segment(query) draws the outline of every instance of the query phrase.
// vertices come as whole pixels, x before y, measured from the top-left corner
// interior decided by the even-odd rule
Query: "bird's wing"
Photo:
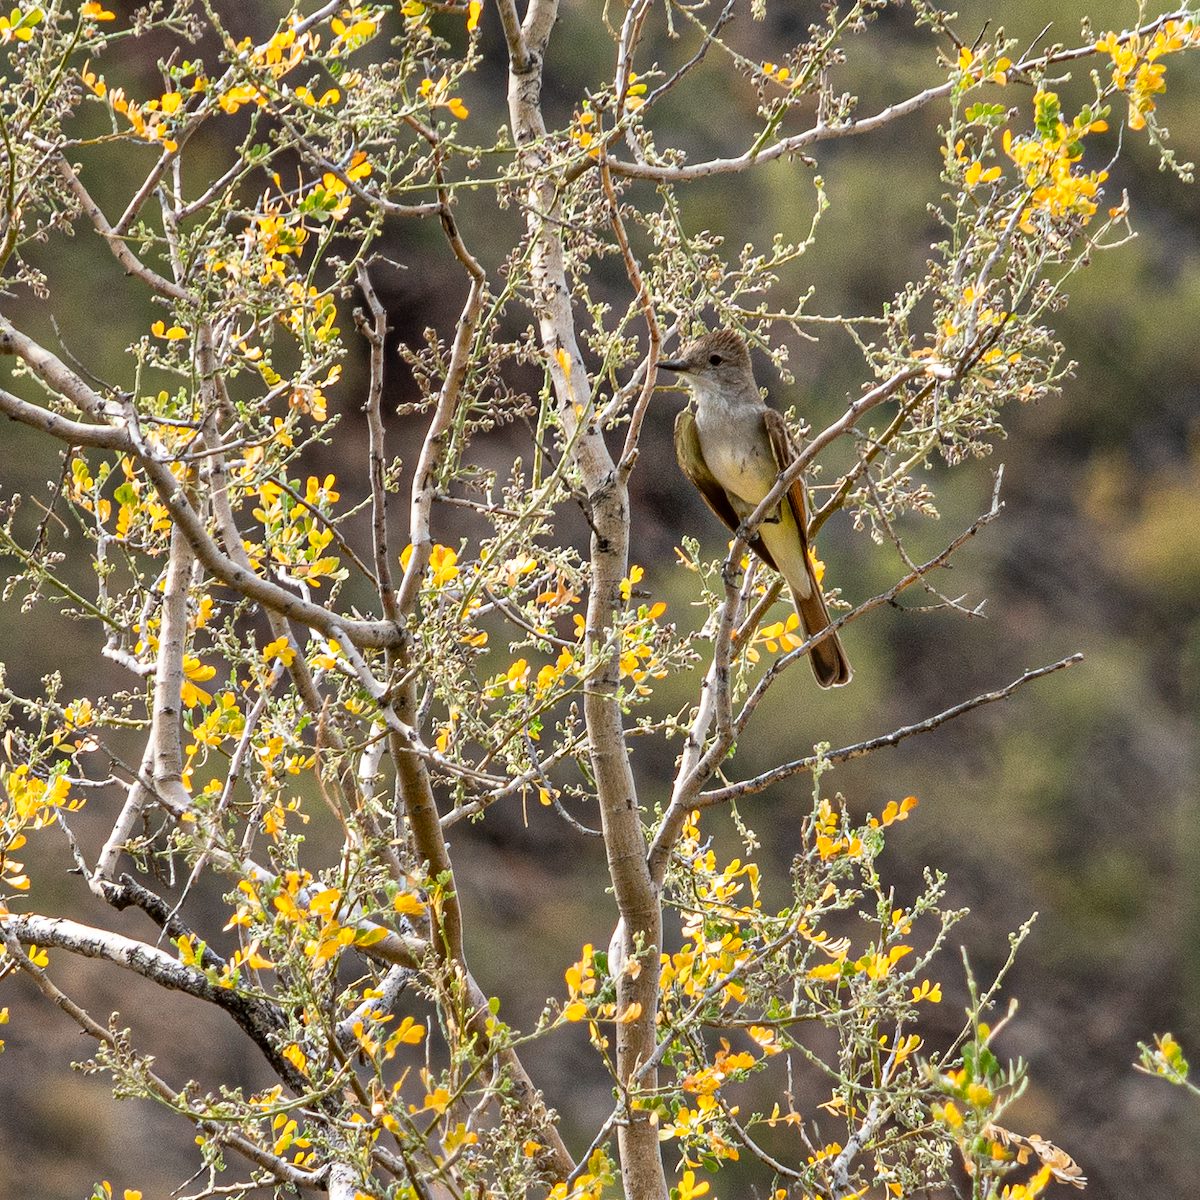
[[[764,421],[778,472],[782,474],[796,459],[796,450],[784,418],[778,411],[768,408],[764,414]],[[798,477],[791,484],[784,498],[791,505],[806,556],[808,552],[808,505],[806,489],[802,477]]]
[[[790,486],[786,498],[792,509],[798,529],[807,577],[803,591],[796,585],[801,581],[789,579],[796,608],[806,635],[811,638],[823,630],[831,623],[821,587],[816,578],[807,536],[808,522],[806,489],[802,479],[798,477]],[[851,681],[852,670],[837,634],[833,633],[814,646],[810,653],[810,661],[815,675],[821,687],[841,686]],[[783,417],[777,411],[768,409],[763,417],[778,470],[782,473],[795,461],[797,452]]]
[[[717,517],[736,535],[741,522],[725,491],[711,473],[704,458],[693,412],[685,407],[677,416],[674,429],[674,441],[677,458],[682,471],[696,487]],[[750,544],[752,551],[772,569],[777,569],[774,561],[756,533]]]

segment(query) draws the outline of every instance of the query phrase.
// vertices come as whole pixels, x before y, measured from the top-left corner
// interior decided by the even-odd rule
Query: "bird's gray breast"
[[[721,404],[698,404],[697,409],[697,430],[705,462],[713,476],[734,500],[739,499],[748,506],[742,516],[752,510],[774,484],[777,472],[761,408],[732,407]]]

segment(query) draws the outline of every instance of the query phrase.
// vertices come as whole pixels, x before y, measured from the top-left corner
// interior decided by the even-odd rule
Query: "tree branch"
[[[155,1095],[175,1111],[187,1116],[210,1138],[229,1147],[267,1171],[277,1180],[299,1187],[324,1190],[324,1171],[307,1171],[263,1150],[242,1133],[208,1120],[195,1111],[185,1095],[171,1088],[143,1061],[139,1070]],[[74,922],[55,921],[47,918],[14,917],[0,918],[0,934],[10,955],[23,971],[30,976],[40,991],[93,1038],[121,1055],[127,1053],[116,1034],[100,1025],[84,1010],[53,984],[44,970],[36,965],[23,950],[20,931],[31,932],[33,927],[19,923],[33,921],[41,936],[29,939],[42,945],[52,944],[45,939],[55,934],[50,926],[60,926],[58,936],[67,937]],[[98,933],[85,927],[76,927],[83,931],[79,944],[92,944],[86,935]],[[182,966],[164,955],[176,967]]]
[[[641,972],[621,971],[617,979],[617,1011],[634,1015],[616,1025],[618,1086],[625,1097],[638,1084],[653,1092],[656,1085],[655,1069],[644,1070],[654,1047],[662,925],[659,897],[646,862],[636,786],[629,762],[619,696],[618,656],[609,645],[628,562],[629,500],[625,477],[617,470],[600,431],[588,412],[588,373],[577,340],[559,220],[561,210],[557,188],[545,168],[540,147],[547,134],[541,106],[542,66],[558,7],[557,0],[530,0],[519,43],[509,34],[509,115],[521,163],[529,178],[525,210],[536,318],[565,443],[586,490],[591,528],[591,571],[585,630],[585,718],[610,875],[624,933],[623,951],[627,960],[637,954]],[[617,1134],[625,1193],[640,1200],[666,1200],[667,1190],[656,1128],[646,1107],[629,1108]],[[499,0],[503,20],[506,0]]]
[[[860,757],[880,748],[896,745],[907,738],[930,731],[974,709],[1009,697],[1025,684],[1083,661],[1084,656],[1079,652],[1045,666],[1027,671],[1003,688],[981,694],[951,707],[918,723],[901,727],[887,734],[819,755],[811,755],[779,766],[742,782],[700,793],[694,801],[697,806],[704,807],[726,802],[762,791],[773,783],[812,769],[819,763],[841,763]]]
[[[341,628],[343,636],[361,647],[381,648],[400,645],[405,637],[403,629],[388,621],[370,621],[338,616],[239,565],[216,544],[167,463],[156,457],[126,425],[89,426],[74,422],[0,391],[0,412],[71,443],[121,451],[138,459],[162,501],[206,568],[240,594],[331,637],[335,628]],[[111,420],[121,420],[92,388],[52,354],[15,329],[6,319],[0,316],[0,352],[15,352],[55,394],[64,398],[84,412]]]

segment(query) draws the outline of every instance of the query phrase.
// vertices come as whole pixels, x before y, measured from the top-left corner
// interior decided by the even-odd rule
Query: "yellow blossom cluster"
[[[633,680],[637,696],[649,696],[652,690],[644,683],[647,678],[664,678],[667,672],[656,649],[655,640],[658,634],[657,622],[666,612],[666,604],[660,601],[649,605],[640,604],[632,616],[632,620],[621,628],[619,667],[620,678]],[[644,569],[635,563],[620,584],[620,594],[623,600],[630,601],[636,587],[644,577]],[[576,615],[575,622],[577,637],[582,638],[586,627],[583,617]]]
[[[201,719],[193,725],[190,731],[192,742],[186,748],[189,763],[206,748],[219,746],[228,739],[239,737],[245,728],[245,718],[233,693],[226,691],[221,693]]]
[[[914,951],[912,947],[901,943],[873,948],[854,960],[849,960],[850,943],[845,937],[835,941],[823,940],[821,934],[809,939],[833,957],[831,962],[819,964],[809,969],[806,976],[811,980],[833,982],[858,973],[875,982],[886,980],[898,962]],[[935,1002],[940,999],[940,985],[930,985],[927,989],[923,983],[922,989],[914,988],[914,993],[920,992],[920,998]],[[893,920],[902,915],[901,909],[893,913]]]
[[[316,965],[328,963],[349,946],[366,947],[386,937],[388,931],[382,926],[347,922],[345,910],[347,905],[342,889],[335,887],[315,888],[313,878],[307,871],[289,870],[281,876],[267,907],[259,883],[244,879],[237,884],[240,897],[236,911],[226,924],[226,929],[272,925],[276,935],[282,934],[289,946],[296,946]],[[416,1044],[424,1035],[423,1027],[402,1023],[397,1029],[388,1056],[402,1043]],[[231,957],[223,976],[232,984],[239,966],[244,964],[259,969],[270,969],[271,964],[260,956],[254,961],[245,953],[239,962]],[[182,960],[186,961],[185,945],[178,943]],[[255,948],[261,939],[255,938],[249,945]],[[386,1053],[390,1047],[385,1040],[383,1047]]]
[[[333,37],[330,48],[331,53],[336,56],[343,56],[363,46],[375,36],[379,27],[379,18],[366,6],[356,5],[342,10],[340,15],[333,17],[330,22],[330,27]]]
[[[340,221],[349,211],[352,197],[352,186],[367,178],[372,173],[372,167],[364,151],[356,151],[343,173],[324,172],[320,182],[297,203],[297,211],[306,215],[326,216]]]
[[[469,116],[469,111],[460,97],[450,95],[449,91],[450,85],[448,77],[443,74],[436,82],[427,76],[418,87],[418,93],[422,100],[431,108],[443,107],[448,109],[454,117],[461,120]]]
[[[566,969],[564,976],[567,986],[568,996],[562,1010],[562,1018],[571,1024],[587,1020],[590,1040],[602,1049],[607,1047],[607,1040],[601,1035],[597,1022],[602,1021],[627,1024],[636,1019],[643,1012],[640,1003],[634,1002],[618,1013],[615,1005],[612,1001],[596,1002],[600,982],[596,972],[595,951],[590,943],[583,947],[581,959]],[[627,971],[634,976],[640,973],[640,964],[634,959],[627,965]]]
[[[296,337],[299,342],[333,343],[340,331],[334,324],[337,318],[336,300],[331,293],[321,291],[314,285],[306,285],[299,279],[288,280],[285,292],[292,305],[283,312],[280,318],[282,322]]]
[[[27,840],[23,831],[27,829],[39,830],[55,821],[59,812],[76,812],[84,805],[84,799],[71,796],[69,781],[64,771],[53,771],[45,778],[33,772],[27,762],[0,772],[0,886],[17,891],[26,891],[31,885],[23,863],[11,857],[25,846]],[[77,710],[76,716],[83,721],[89,715]],[[0,896],[0,916],[5,910]]]
[[[157,98],[138,103],[128,98],[122,88],[109,89],[103,77],[97,75],[86,63],[81,72],[82,81],[96,97],[106,100],[111,109],[125,118],[136,135],[147,142],[161,144],[166,151],[173,153],[179,148],[173,134],[178,132],[179,119],[183,116],[186,94],[177,90],[168,91]],[[208,85],[204,77],[197,77],[190,88],[190,94],[203,93]]]
[[[198,686],[199,683],[206,682],[216,675],[216,667],[202,663],[198,657],[192,654],[185,654],[183,661],[183,678],[181,692],[181,702],[184,707],[190,708],[200,704],[209,704],[212,700],[211,694]]]
[[[264,773],[262,786],[267,787],[274,782],[281,772],[295,776],[312,767],[317,757],[296,746],[293,739],[277,731],[255,740],[254,748],[255,756]],[[264,828],[269,835],[274,836],[281,831],[283,824],[283,814],[277,805],[264,816]],[[298,801],[291,805],[288,811],[295,811],[298,806]]]
[[[752,955],[752,946],[740,935],[741,924],[761,914],[758,866],[735,857],[722,868],[711,847],[700,847],[697,811],[693,811],[685,822],[677,852],[689,862],[695,905],[686,915],[682,929],[685,942],[679,951],[661,957],[661,987],[665,1002],[670,1004],[672,991],[688,1003],[712,991],[723,1004],[737,1003],[745,999],[745,987],[737,976]]]
[[[957,62],[958,68],[975,81],[990,82],[1003,86],[1007,83],[1008,73],[1013,64],[1009,57],[1002,55],[990,61],[985,51],[972,49],[965,46],[960,49]]]
[[[112,505],[109,499],[99,494],[99,489],[107,479],[110,467],[106,463],[100,468],[98,480],[92,476],[87,462],[82,457],[74,457],[71,462],[68,484],[68,495],[71,501],[86,511],[94,513],[102,524],[108,521],[111,515]]]
[[[1020,170],[1026,186],[1032,191],[1019,225],[1026,232],[1035,232],[1034,217],[1041,212],[1054,219],[1073,215],[1085,224],[1096,212],[1099,187],[1108,178],[1105,170],[1082,172],[1075,169],[1083,154],[1082,140],[1088,133],[1102,132],[1108,127],[1102,116],[1085,107],[1068,126],[1063,118],[1059,98],[1054,92],[1039,90],[1034,96],[1035,128],[1033,134],[1014,137],[1011,130],[1005,130],[1002,140],[1004,151]]]
[[[276,319],[304,346],[332,344],[338,336],[336,299],[332,293],[318,289],[301,274],[300,258],[315,226],[342,219],[350,209],[353,185],[370,175],[372,167],[363,152],[357,152],[343,172],[326,171],[319,181],[291,196],[284,191],[278,175],[271,176],[279,196],[265,194],[232,245],[208,250],[204,269],[211,274],[220,273],[236,284],[255,284],[268,290],[268,302],[274,307]],[[323,422],[327,414],[327,399],[324,390],[341,378],[341,364],[329,364],[324,380],[304,376],[291,384],[288,397],[289,407]],[[269,388],[282,388],[286,383],[250,332],[237,332],[232,341],[245,363],[258,372]],[[187,335],[181,328],[155,332],[169,340]]]
[[[116,535],[120,541],[127,542],[140,536],[155,535],[161,538],[170,531],[171,523],[168,511],[154,490],[146,487],[137,472],[132,458],[123,455],[120,464],[123,480],[114,490],[113,498],[118,504]],[[82,489],[90,486],[86,467],[77,459],[80,467],[73,466],[73,479]],[[100,501],[97,511],[102,522],[107,520],[109,512],[106,502]],[[165,393],[160,393],[160,401],[165,400]]]
[[[402,1045],[418,1045],[423,1041],[427,1028],[409,1016],[403,1017],[393,1030],[385,1034],[384,1026],[395,1020],[395,1015],[381,1009],[374,1009],[363,1019],[358,1019],[351,1025],[351,1032],[364,1055],[391,1060]]]
[[[814,846],[822,862],[844,855],[854,859],[862,853],[863,847],[861,839],[853,834],[843,833],[843,818],[827,798],[822,798],[818,805],[814,823]]]
[[[605,1149],[601,1146],[588,1157],[587,1169],[575,1178],[573,1182],[560,1181],[553,1186],[547,1196],[546,1200],[601,1200],[615,1181],[615,1171]],[[536,1143],[526,1142],[526,1150],[530,1157],[541,1147]]]
[[[637,73],[631,71],[625,91],[624,108],[629,112],[635,112],[644,105],[648,85],[640,81]]]
[[[685,1091],[700,1096],[714,1094],[729,1081],[742,1078],[760,1061],[751,1053],[744,1051],[733,1051],[727,1039],[721,1038],[719,1048],[712,1061],[686,1077],[681,1084]]]
[[[705,1156],[733,1161],[739,1160],[739,1149],[722,1135],[719,1128],[725,1113],[714,1092],[705,1092],[698,1094],[693,1107],[682,1103],[675,1109],[670,1120],[659,1129],[660,1140],[677,1140],[682,1144],[681,1157],[688,1166],[699,1165],[689,1152],[688,1145],[701,1148]],[[728,1109],[735,1117],[740,1109],[735,1105]]]
[[[595,954],[593,945],[589,943],[583,946],[581,959],[566,969],[564,976],[568,991],[568,999],[563,1011],[563,1018],[570,1022],[577,1022],[582,1020],[588,1015],[590,999],[596,994],[598,984],[594,960]]]
[[[70,797],[70,785],[64,773],[56,773],[45,779],[33,774],[27,764],[23,763],[4,772],[0,778],[6,794],[4,817],[14,816],[21,825],[35,829],[40,829],[54,820],[58,810],[73,812],[82,807],[84,801]]]
[[[1153,1049],[1142,1045],[1142,1057],[1140,1068],[1178,1085],[1187,1083],[1190,1070],[1190,1066],[1179,1043],[1170,1032],[1160,1035],[1156,1035]]]
[[[282,207],[264,197],[262,209],[252,217],[238,239],[239,254],[223,255],[211,251],[206,266],[209,272],[222,272],[235,282],[254,277],[264,287],[283,279],[288,271],[287,261],[299,255],[308,237],[308,229],[290,213],[283,211]]]
[[[1127,96],[1129,107],[1128,126],[1133,130],[1145,128],[1148,115],[1155,110],[1155,96],[1166,91],[1165,66],[1159,60],[1165,56],[1200,44],[1200,30],[1193,19],[1167,21],[1152,33],[1142,34],[1134,33],[1121,35],[1109,32],[1096,42],[1094,49],[1112,58],[1111,77],[1113,85]]]
[[[6,16],[0,15],[0,44],[8,44],[13,41],[28,42],[33,38],[35,27],[40,24],[44,18],[44,14],[40,6],[35,5],[24,9],[14,6]],[[112,19],[113,13],[108,13],[103,17],[81,12],[81,16],[92,15],[94,19]],[[84,4],[85,9],[100,9],[99,4]]]
[[[293,17],[265,43],[255,46],[248,36],[234,46],[237,54],[252,72],[267,76],[276,83],[302,63],[307,55],[318,48],[319,37],[311,30],[297,33],[296,24],[298,18]],[[260,108],[267,106],[269,98],[256,81],[252,78],[230,85],[216,97],[219,107],[229,115],[235,114],[244,106],[252,104]]]
[[[321,480],[313,476],[307,478],[302,502],[297,500],[293,492],[273,480],[265,480],[258,487],[259,504],[252,513],[263,525],[265,543],[269,546],[272,563],[313,587],[319,587],[323,578],[339,578],[340,559],[325,553],[334,538],[333,530],[324,514],[339,498],[333,474]],[[257,547],[250,557],[262,557],[263,551]]]
[[[302,1167],[316,1162],[318,1157],[315,1151],[311,1150],[312,1143],[310,1139],[300,1134],[297,1121],[285,1113],[277,1113],[272,1122],[272,1130],[275,1137],[270,1149],[273,1154],[281,1157],[290,1153],[290,1160],[295,1166]]]
[[[736,933],[727,930],[718,937],[708,938],[698,924],[692,928],[690,940],[677,952],[663,955],[661,974],[664,996],[673,991],[690,999],[698,999],[715,986],[725,1003],[735,1003],[745,998],[744,986],[734,973],[746,964],[752,955],[752,948]]]
[[[456,580],[460,574],[457,551],[451,547],[435,543],[430,552],[428,568],[431,586],[436,590],[440,590]],[[413,554],[413,547],[410,543],[400,554],[400,564],[407,570]]]
[[[582,678],[583,666],[575,652],[564,646],[554,662],[543,665],[535,674],[529,661],[523,657],[518,658],[505,670],[487,681],[484,686],[485,694],[494,700],[507,693],[526,694],[541,703],[551,700],[565,680]],[[531,727],[528,733],[537,740],[537,730]],[[472,644],[478,644],[478,638],[486,638],[486,634],[477,634]]]
[[[588,152],[589,156],[598,157],[600,147],[596,142],[596,115],[587,103],[577,115],[570,126],[569,135],[572,141],[580,148]]]
[[[917,806],[919,802],[916,796],[908,795],[898,802],[893,800],[888,802],[879,818],[871,816],[867,822],[871,828],[885,828],[899,821],[907,820],[908,816]]]
[[[633,681],[638,696],[648,696],[651,690],[645,682],[649,678],[663,678],[667,672],[656,647],[656,639],[659,633],[658,620],[667,610],[664,602],[640,605],[620,631],[619,676]],[[564,646],[554,663],[544,665],[536,671],[523,656],[485,683],[485,694],[497,699],[506,692],[529,693],[540,701],[550,698],[565,678],[581,679],[585,670],[581,654]],[[554,588],[542,591],[534,599],[534,606],[545,609],[545,619],[537,621],[535,628],[542,633],[549,632],[554,614],[580,600],[560,575]],[[511,588],[520,575],[536,570],[537,560],[527,557],[504,563],[501,579]],[[621,585],[622,598],[630,600],[633,588],[645,573],[641,567],[633,566]],[[582,614],[575,614],[573,620],[576,639],[582,640],[586,631],[586,622]],[[486,644],[487,633],[473,633],[463,641],[479,646]]]

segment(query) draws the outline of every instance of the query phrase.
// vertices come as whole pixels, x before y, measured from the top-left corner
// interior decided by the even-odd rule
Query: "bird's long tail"
[[[809,653],[810,662],[818,684],[824,688],[843,686],[851,681],[852,669],[837,633],[833,632],[812,647]],[[806,637],[810,639],[829,626],[830,620],[821,589],[809,564],[806,599],[799,588],[792,584],[791,590],[794,604]]]
[[[820,585],[817,581],[806,538],[799,532],[794,517],[794,509],[790,506],[783,509],[779,522],[760,525],[759,533],[773,565],[781,572],[791,591],[794,605],[806,637],[811,639],[831,624]],[[836,632],[831,632],[811,648],[809,656],[813,671],[819,685],[824,688],[841,686],[851,682],[852,670]]]

